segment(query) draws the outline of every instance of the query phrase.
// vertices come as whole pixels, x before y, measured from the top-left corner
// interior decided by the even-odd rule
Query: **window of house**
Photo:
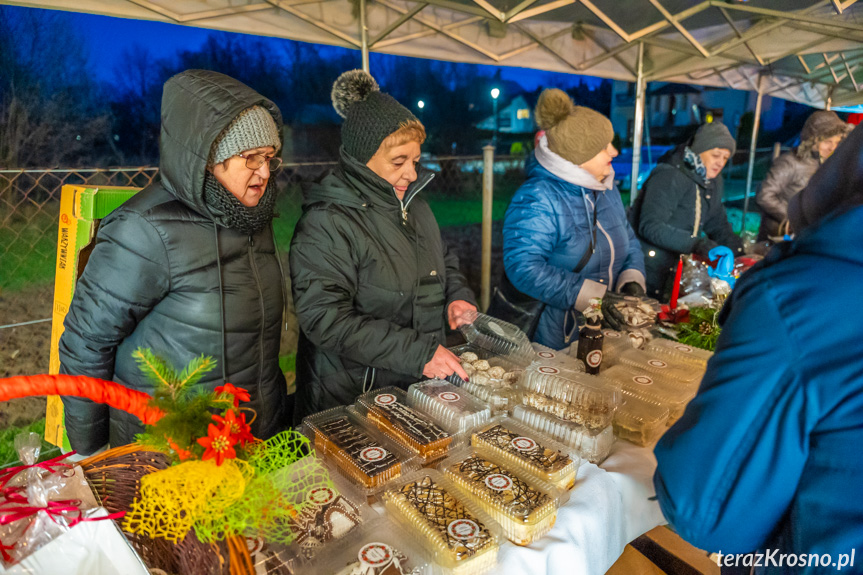
[[[518,109],[517,112],[517,119],[520,120],[526,120],[530,119],[530,110],[528,109]]]

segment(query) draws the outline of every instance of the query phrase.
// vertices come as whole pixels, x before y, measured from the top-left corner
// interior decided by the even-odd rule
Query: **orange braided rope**
[[[27,376],[14,376],[0,380],[0,401],[32,396],[53,395],[82,397],[126,412],[137,417],[146,425],[153,425],[165,415],[160,409],[148,406],[152,397],[145,393],[127,388],[115,382],[84,376],[38,374]]]

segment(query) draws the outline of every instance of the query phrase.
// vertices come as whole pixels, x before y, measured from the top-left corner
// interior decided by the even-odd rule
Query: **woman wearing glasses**
[[[298,424],[304,416],[331,407],[350,404],[365,390],[392,385],[405,386],[424,378],[444,378],[454,373],[468,379],[456,356],[445,348],[445,325],[456,328],[467,311],[476,310],[474,297],[458,267],[457,258],[443,244],[437,223],[427,203],[419,195],[435,174],[418,167],[425,129],[416,117],[389,95],[381,92],[371,75],[358,70],[344,73],[334,84],[332,93],[335,110],[344,118],[339,168],[305,190],[303,212],[292,241],[290,260],[294,302],[301,330],[297,358],[297,395],[294,422]]]
[[[59,345],[61,372],[103,378],[152,394],[155,387],[141,373],[131,354],[138,348],[149,348],[179,370],[200,354],[213,357],[217,367],[194,385],[207,390],[229,383],[248,390],[256,417],[252,425],[255,435],[266,439],[290,424],[285,381],[277,362],[285,296],[283,278],[271,227],[276,191],[271,172],[279,166],[281,114],[272,102],[236,80],[211,71],[189,70],[169,79],[163,88],[159,178],[103,219],[92,253],[78,283]],[[90,454],[107,445],[129,444],[142,429],[138,421],[124,413],[81,399],[64,397],[65,419],[71,446],[82,454]]]

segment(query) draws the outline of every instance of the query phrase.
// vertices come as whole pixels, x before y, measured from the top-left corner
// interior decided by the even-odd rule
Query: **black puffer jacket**
[[[458,267],[457,257],[447,251],[431,208],[417,195],[434,174],[421,172],[399,203],[391,185],[342,150],[340,168],[305,190],[303,212],[291,244],[290,262],[293,296],[301,330],[297,358],[297,394],[294,421],[297,425],[304,416],[331,407],[352,403],[363,390],[391,385],[406,386],[422,378],[423,367],[432,357],[438,345],[444,344],[446,307],[455,300],[476,301]]]
[[[717,244],[727,246],[736,253],[742,251],[742,243],[729,224],[726,211],[722,202],[724,183],[721,175],[707,182],[684,162],[685,146],[680,146],[662,157],[646,182],[629,215],[631,224],[641,244],[644,256],[648,296],[665,300],[668,296],[672,270],[677,264],[680,255],[692,253],[697,240],[702,234]],[[696,192],[700,195],[700,217],[696,228]]]
[[[188,71],[169,80],[164,87],[160,144],[160,178],[103,220],[90,258],[76,289],[59,346],[62,373],[87,375],[114,381],[151,394],[155,386],[143,377],[131,354],[139,347],[148,348],[180,369],[201,353],[217,359],[217,367],[197,385],[210,390],[226,381],[250,391],[252,408],[258,413],[252,427],[255,434],[265,439],[288,426],[286,383],[278,365],[284,287],[270,227],[250,237],[228,229],[212,216],[202,196],[206,162],[213,141],[239,112],[256,104],[268,109],[280,127],[282,118],[276,105],[247,87],[223,75],[204,71]],[[135,417],[83,399],[64,398],[67,430],[72,447],[85,455],[110,442],[113,447],[131,442],[142,427]]]

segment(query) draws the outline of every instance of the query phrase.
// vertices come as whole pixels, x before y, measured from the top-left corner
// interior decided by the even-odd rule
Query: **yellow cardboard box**
[[[64,329],[63,322],[72,300],[77,281],[86,264],[93,246],[96,233],[101,220],[137,192],[141,188],[119,187],[104,188],[72,185],[64,185],[61,190],[60,213],[58,229],[58,242],[51,338],[49,373],[59,374],[60,362],[58,352],[58,343]],[[45,435],[47,441],[66,450],[70,449],[65,431],[63,405],[59,396],[49,396],[47,405]]]

